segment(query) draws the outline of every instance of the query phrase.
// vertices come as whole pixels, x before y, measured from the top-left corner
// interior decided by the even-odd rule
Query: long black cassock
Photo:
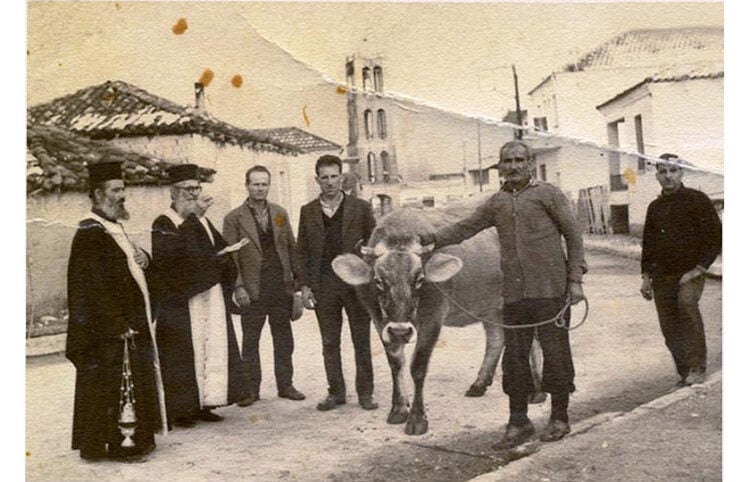
[[[129,328],[137,332],[130,349],[130,362],[134,386],[137,427],[134,439],[137,449],[144,449],[153,444],[153,434],[161,429],[155,365],[155,355],[149,330],[146,298],[130,270],[125,252],[104,226],[107,222],[94,215],[81,221],[73,240],[68,268],[68,294],[69,320],[66,345],[66,356],[76,367],[76,380],[72,440],[72,447],[90,456],[103,456],[117,452],[123,439],[118,426],[123,365],[124,342],[121,337]],[[112,222],[113,230],[119,227]]]
[[[168,418],[173,422],[176,418],[193,416],[198,409],[231,404],[248,396],[248,375],[243,373],[237,341],[227,305],[236,276],[236,269],[229,256],[217,256],[217,252],[225,247],[226,243],[216,229],[206,220],[212,234],[213,243],[202,223],[193,214],[183,222],[172,210],[156,218],[152,226],[152,245],[154,264],[154,300],[156,305],[157,333],[166,398]],[[195,330],[205,328],[206,321],[196,319],[194,310],[191,320],[191,304],[199,303],[198,299],[218,285],[224,301],[221,314],[223,322],[220,327],[223,354],[203,349],[207,339]],[[206,388],[206,380],[219,379],[222,387]],[[226,392],[226,396],[208,397],[217,390]]]

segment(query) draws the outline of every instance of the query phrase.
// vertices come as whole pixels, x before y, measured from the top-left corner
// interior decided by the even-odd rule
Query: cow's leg
[[[478,397],[484,395],[487,389],[492,383],[503,348],[503,335],[501,325],[497,322],[493,322],[483,321],[482,324],[484,329],[486,342],[484,358],[476,379],[464,395],[468,397]]]
[[[406,422],[408,415],[408,406],[403,389],[403,374],[405,362],[404,347],[403,343],[384,343],[384,347],[386,352],[392,375],[392,405],[387,420],[388,424],[400,424]]]
[[[411,435],[420,435],[426,433],[428,429],[428,422],[425,415],[423,394],[424,384],[430,359],[435,345],[439,336],[441,327],[441,323],[437,322],[438,318],[433,318],[430,325],[422,323],[418,334],[416,346],[412,360],[411,367],[411,373],[414,384],[414,396],[412,406],[407,421],[405,429],[406,434]]]
[[[539,341],[538,334],[535,334],[530,353],[530,362],[531,374],[534,387],[534,393],[529,398],[529,402],[533,404],[539,404],[545,402],[547,395],[546,393],[542,391],[542,369],[543,363],[541,346]]]

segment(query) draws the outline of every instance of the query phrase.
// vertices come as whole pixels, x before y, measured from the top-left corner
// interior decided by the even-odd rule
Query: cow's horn
[[[419,254],[427,254],[433,251],[435,245],[436,244],[432,243],[431,244],[422,246],[420,246]]]

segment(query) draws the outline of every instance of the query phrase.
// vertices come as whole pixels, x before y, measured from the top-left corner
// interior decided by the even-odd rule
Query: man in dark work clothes
[[[69,318],[65,355],[76,367],[76,376],[72,446],[86,460],[114,459],[119,460],[141,460],[155,448],[154,434],[163,426],[159,410],[156,353],[152,331],[151,309],[146,275],[150,262],[147,254],[130,240],[121,223],[130,217],[124,205],[125,195],[120,163],[107,162],[89,165],[89,196],[92,201],[92,209],[80,223],[72,244],[67,273]],[[135,429],[131,445],[120,428],[122,394],[121,390],[125,369],[123,365],[125,343],[128,349],[131,394],[134,400]]]
[[[661,329],[667,346],[673,357],[679,377],[678,386],[698,384],[705,381],[706,361],[707,353],[704,327],[699,305],[705,282],[705,274],[720,252],[722,239],[721,222],[708,196],[700,191],[686,187],[682,183],[683,163],[676,154],[664,153],[656,167],[656,177],[662,188],[662,194],[648,206],[642,241],[642,278],[641,295],[648,300],[654,299]]]

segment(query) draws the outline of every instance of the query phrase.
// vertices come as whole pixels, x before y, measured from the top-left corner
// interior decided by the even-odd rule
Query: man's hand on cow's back
[[[579,282],[568,282],[568,295],[571,305],[575,305],[584,299],[584,296],[582,284]]]

